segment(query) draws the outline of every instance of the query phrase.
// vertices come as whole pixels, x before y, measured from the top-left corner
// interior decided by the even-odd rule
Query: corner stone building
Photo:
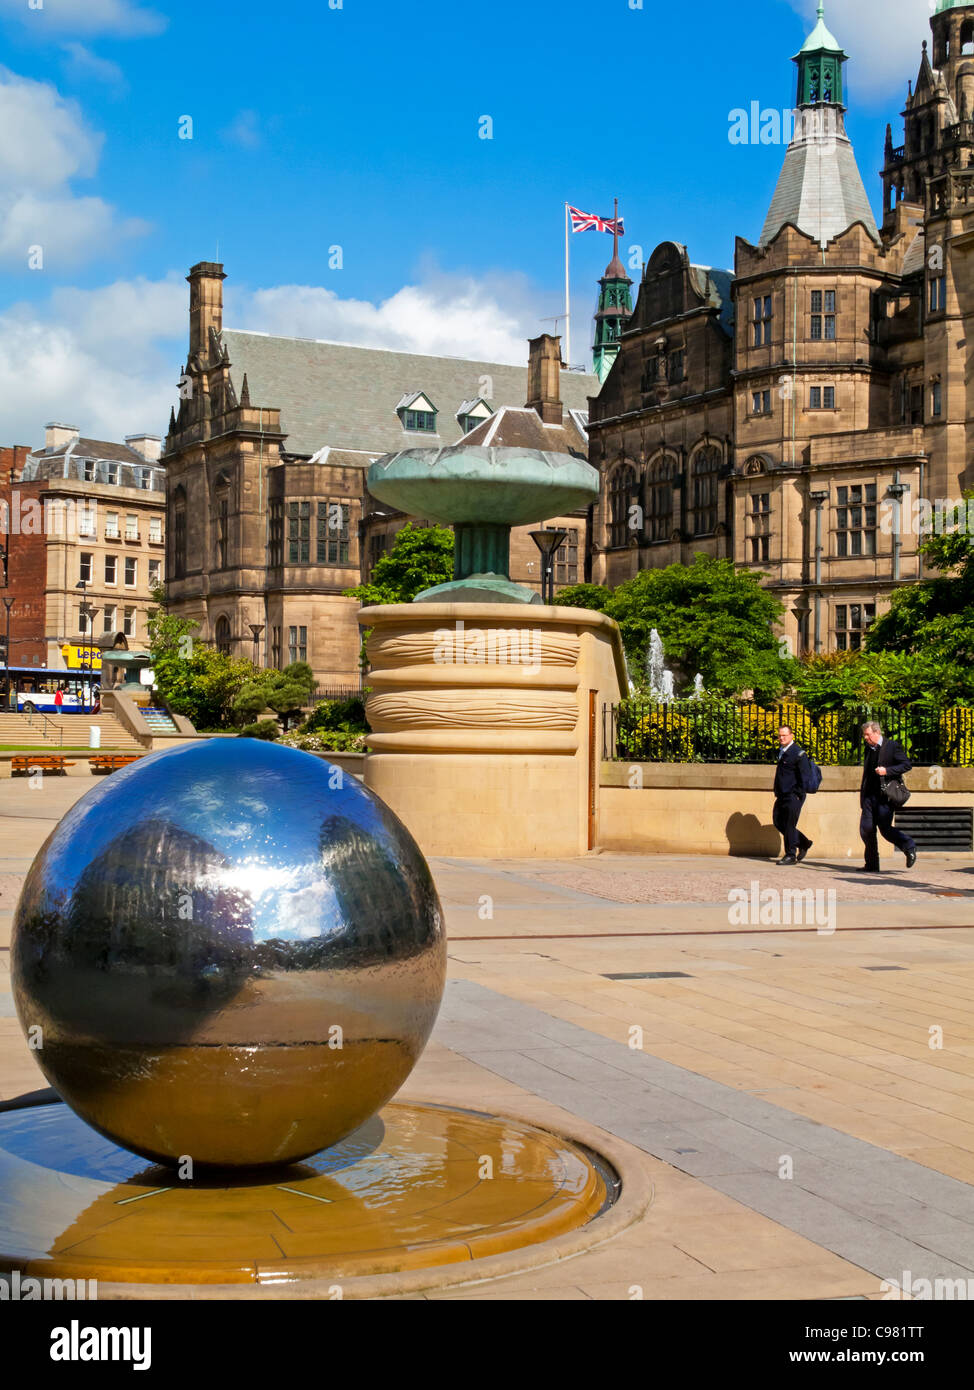
[[[469,433],[486,443],[520,442],[546,435],[545,447],[586,453],[587,400],[599,383],[594,375],[561,370],[559,340],[545,334],[532,342],[529,368],[387,351],[223,329],[222,264],[202,262],[190,270],[190,348],[163,455],[168,487],[167,590],[172,611],[201,623],[200,636],[228,652],[278,669],[297,659],[310,662],[321,688],[359,685],[358,602],[342,592],[364,581],[408,517],[369,497],[364,480],[376,457],[404,448],[452,445]],[[585,511],[549,521],[570,534],[556,556],[556,579],[565,585],[583,579],[587,520]],[[540,558],[524,527],[512,533],[512,578],[540,588]]]
[[[592,579],[615,586],[641,569],[691,560],[696,552],[727,558],[761,573],[785,606],[784,632],[795,651],[855,650],[897,585],[920,577],[917,503],[956,500],[974,480],[974,4],[941,4],[933,18],[933,61],[924,42],[920,72],[905,109],[905,144],[895,149],[888,134],[883,174],[885,222],[878,228],[844,126],[844,54],[822,14],[799,54],[795,131],[758,244],[737,238],[734,272],[692,266],[685,247],[670,241],[658,247],[645,266],[635,310],[621,338],[619,354],[591,411],[590,458],[605,480],[593,525]]]

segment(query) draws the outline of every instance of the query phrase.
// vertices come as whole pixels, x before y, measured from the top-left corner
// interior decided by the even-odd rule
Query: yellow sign
[[[68,644],[64,644],[61,649],[62,656],[68,669],[73,670],[86,668],[93,671],[100,671],[102,663],[100,650],[96,647],[90,647]]]

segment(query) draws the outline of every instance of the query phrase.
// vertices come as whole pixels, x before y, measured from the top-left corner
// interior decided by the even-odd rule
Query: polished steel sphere
[[[309,754],[255,740],[224,738],[186,744],[136,761],[85,795],[54,829],[29,872],[15,915],[12,943],[13,988],[18,1015],[46,1075],[72,1109],[102,1134],[153,1161],[249,1166],[294,1162],[347,1137],[395,1094],[415,1064],[432,1030],[445,983],[446,943],[441,909],[426,861],[404,826],[384,804],[347,773]]]

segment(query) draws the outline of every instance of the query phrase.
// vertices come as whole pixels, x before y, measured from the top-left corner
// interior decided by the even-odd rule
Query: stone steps
[[[59,747],[83,747],[89,744],[89,728],[96,725],[101,731],[101,747],[123,751],[143,751],[142,746],[114,715],[106,713],[95,715],[34,715],[32,721],[24,714],[0,711],[0,745],[43,748],[53,752]]]

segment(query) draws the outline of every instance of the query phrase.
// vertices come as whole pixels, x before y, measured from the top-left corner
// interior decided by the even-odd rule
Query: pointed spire
[[[801,53],[826,51],[837,53],[843,53],[841,47],[829,30],[825,23],[824,14],[824,3],[820,0],[817,12],[817,24],[803,46]]]
[[[619,256],[619,233],[618,198],[614,202],[614,237],[613,256],[600,282],[599,302],[595,317],[594,367],[600,381],[604,381],[619,352],[619,341],[632,312],[631,288],[632,282]]]
[[[243,378],[239,402],[240,408],[249,408],[251,404],[250,397],[247,373],[245,372]]]
[[[792,225],[824,247],[858,221],[878,243],[878,229],[844,124],[843,69],[848,57],[824,24],[824,4],[819,4],[817,26],[794,60],[798,68],[797,117],[794,137],[788,149],[781,175],[758,245],[765,248],[786,225]]]
[[[169,427],[168,433],[171,435],[176,432],[176,420],[174,408],[172,406],[171,409]]]
[[[619,220],[618,215],[618,199],[614,198],[614,237],[613,256],[603,276],[603,280],[625,280],[632,284],[618,255],[619,234],[618,229]]]

